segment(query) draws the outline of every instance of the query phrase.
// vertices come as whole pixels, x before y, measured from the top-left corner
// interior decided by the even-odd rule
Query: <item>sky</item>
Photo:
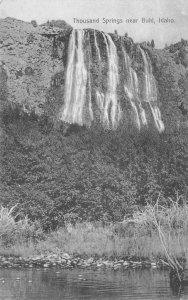
[[[46,22],[47,20],[58,19],[64,20],[75,28],[93,28],[108,32],[114,32],[116,29],[120,35],[127,33],[135,42],[150,41],[154,39],[157,48],[161,48],[165,46],[165,44],[175,43],[182,38],[188,39],[188,0],[0,0],[0,18],[11,17],[30,22],[32,20],[36,20],[38,24]],[[89,24],[74,23],[74,19],[99,19],[99,23]],[[103,18],[108,19],[122,19],[122,23],[119,24],[115,23],[103,23]],[[159,18],[174,19],[173,23],[158,23]],[[141,18],[154,19],[155,23],[143,23]],[[138,19],[137,23],[126,23],[126,19]]]

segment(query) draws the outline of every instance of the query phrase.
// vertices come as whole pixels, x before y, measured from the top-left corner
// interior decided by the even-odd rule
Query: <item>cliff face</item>
[[[65,23],[61,28],[48,25],[38,26],[8,18],[0,21],[0,63],[1,143],[1,202],[5,205],[19,204],[19,209],[33,218],[42,219],[46,227],[57,225],[65,214],[72,214],[83,219],[101,219],[106,213],[109,219],[121,219],[128,207],[137,204],[144,204],[148,201],[155,201],[159,193],[165,197],[173,197],[177,192],[183,195],[186,193],[186,176],[185,161],[187,145],[187,111],[188,99],[187,42],[183,40],[179,43],[162,50],[154,49],[145,43],[137,45],[128,36],[120,37],[115,34],[105,37],[102,33],[91,30],[85,31],[89,38],[84,41],[84,50],[87,54],[84,58],[85,66],[92,76],[85,79],[83,69],[74,66],[72,72],[70,63],[71,85],[74,92],[69,98],[69,80],[66,76],[68,67],[68,51],[72,28]],[[106,60],[115,62],[113,47],[115,45],[120,63],[117,70],[114,70],[114,63],[108,65]],[[82,62],[82,55],[79,51],[79,41],[77,37],[74,60]],[[113,77],[116,71],[119,75],[117,98],[113,96],[113,86],[117,79]],[[76,109],[74,105],[84,96],[83,106]],[[76,73],[81,89],[77,90],[74,79]],[[165,130],[158,133],[162,127],[160,121],[164,123]],[[154,100],[146,101],[149,94]],[[124,117],[118,118],[122,109]],[[125,49],[128,56],[122,50],[122,44]],[[113,71],[108,75],[110,67]],[[123,78],[129,78],[126,83]],[[107,45],[112,45],[109,50]]]
[[[158,87],[159,97],[162,108],[164,115],[167,131],[169,130],[171,132],[181,127],[186,128],[187,126],[187,116],[188,102],[187,83],[188,85],[187,76],[187,64],[181,64],[179,60],[177,62],[177,57],[181,55],[182,50],[184,54],[184,57],[188,58],[188,53],[183,44],[181,50],[178,50],[175,54],[170,52],[169,49],[159,50],[154,49],[150,52],[151,58],[153,65],[154,75],[157,81]]]
[[[65,70],[68,59],[68,44],[72,28],[68,24],[63,28],[53,27],[48,25],[38,26],[9,18],[0,21],[1,29],[0,40],[1,74],[1,83],[0,90],[2,101],[20,108],[20,110],[29,114],[43,115],[47,113],[57,119],[58,110],[64,104],[65,84]],[[157,50],[150,47],[143,43],[142,47],[149,56],[151,60],[153,68],[153,73],[157,82],[159,104],[161,108],[165,127],[171,129],[175,127],[179,127],[181,122],[184,122],[184,117],[187,112],[187,89],[188,89],[186,68],[188,59],[188,47],[186,41],[181,41],[183,42],[165,50]],[[121,53],[122,40],[128,54],[132,60],[133,70],[135,69],[141,78],[144,65],[139,55],[137,45],[129,38],[125,37],[120,39],[117,35],[112,35],[113,41],[117,48],[117,53],[122,62],[124,59]],[[92,62],[89,67],[93,77],[92,84],[94,87],[98,87],[100,79],[102,82],[101,89],[106,90],[106,70],[108,66],[104,66],[100,74],[100,66],[97,64],[96,57],[92,57]],[[105,48],[104,42],[98,32],[98,39],[99,47],[103,49]],[[91,33],[91,47],[95,49],[94,40]],[[127,96],[120,93],[120,98]],[[122,73],[122,66],[118,72]],[[106,56],[102,52],[101,56]],[[100,64],[104,64],[104,59]],[[125,109],[129,110],[129,106]],[[89,55],[87,50],[87,57]]]
[[[7,18],[4,20],[0,20],[1,29],[0,32],[0,46],[1,68],[1,72],[3,80],[3,86],[1,87],[3,90],[6,83],[7,90],[6,101],[11,104],[15,104],[25,112],[29,113],[33,112],[39,115],[44,113],[43,107],[45,103],[54,78],[58,74],[64,75],[64,65],[61,54],[64,49],[60,49],[62,50],[59,56],[53,57],[54,47],[59,48],[55,43],[56,36],[66,39],[70,32],[71,28],[69,25],[63,30],[57,27],[41,26],[34,27],[31,23],[26,23],[15,19]]]

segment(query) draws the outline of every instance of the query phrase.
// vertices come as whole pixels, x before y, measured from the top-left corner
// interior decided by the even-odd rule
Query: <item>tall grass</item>
[[[67,222],[64,227],[45,235],[45,241],[40,238],[34,238],[37,233],[35,225],[29,222],[27,218],[16,222],[12,215],[12,210],[8,210],[4,208],[1,209],[0,218],[0,240],[2,245],[6,246],[10,244],[14,247],[14,253],[16,249],[19,245],[21,251],[23,243],[28,242],[28,253],[43,253],[47,251],[57,251],[61,250],[70,254],[84,256],[94,256],[110,258],[136,257],[138,259],[155,259],[159,258],[171,267],[178,270],[182,267],[179,258],[183,258],[184,260],[188,260],[188,205],[182,197],[177,196],[176,201],[160,199],[160,197],[154,205],[148,203],[145,207],[134,212],[132,218],[125,218],[124,221],[114,224],[88,223],[90,222],[72,224]]]
[[[2,206],[0,208],[0,246],[3,247],[8,247],[13,246],[16,244],[20,244],[32,242],[36,242],[44,236],[40,224],[37,222],[31,222],[26,215],[24,218],[17,221],[15,220],[19,217],[17,213],[16,216],[14,213],[16,206],[13,207],[9,209]]]
[[[48,238],[48,242],[54,244],[58,247],[68,252],[89,255],[124,256],[132,256],[153,258],[158,257],[165,259],[169,265],[174,267],[174,263],[178,264],[177,258],[188,258],[188,206],[185,200],[181,197],[177,196],[176,202],[169,199],[164,204],[164,199],[158,199],[154,205],[148,203],[142,210],[138,210],[134,212],[132,217],[118,223],[104,226],[91,223],[78,223],[74,226],[70,224],[66,224],[68,226],[50,234]]]

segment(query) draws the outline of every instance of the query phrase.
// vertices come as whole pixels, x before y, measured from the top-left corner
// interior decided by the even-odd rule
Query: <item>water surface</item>
[[[105,300],[136,299],[153,300],[162,299],[166,300],[171,299],[188,299],[188,289],[183,291],[181,297],[174,293],[170,287],[168,271],[150,270],[114,270],[91,270],[75,269],[71,270],[63,269],[51,269],[47,270],[39,269],[13,270],[15,269],[0,269],[0,300],[60,300],[64,299],[79,300],[83,299],[88,300],[97,300],[101,299]]]

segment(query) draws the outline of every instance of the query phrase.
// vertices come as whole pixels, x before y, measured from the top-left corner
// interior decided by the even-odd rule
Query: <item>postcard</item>
[[[188,206],[187,202],[188,190],[187,170],[188,126],[188,0],[0,0],[0,299],[43,299],[48,300],[77,299],[187,299],[188,295]]]

